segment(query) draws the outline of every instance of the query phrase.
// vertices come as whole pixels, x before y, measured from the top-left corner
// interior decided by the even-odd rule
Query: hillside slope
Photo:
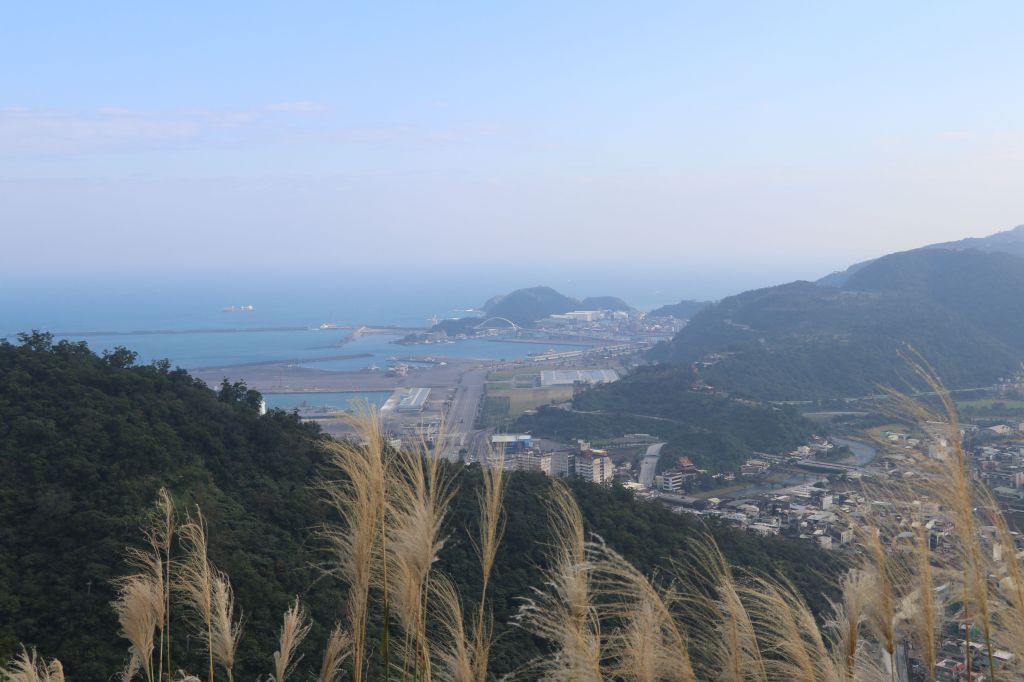
[[[667,461],[686,454],[700,467],[716,472],[734,471],[754,451],[782,453],[804,444],[814,431],[813,425],[790,409],[691,390],[697,376],[687,368],[665,366],[649,366],[640,368],[617,382],[593,387],[577,395],[573,402],[574,411],[548,407],[518,420],[515,429],[531,431],[536,435],[562,440],[611,438],[637,432],[652,434],[667,440],[661,455]]]
[[[887,256],[857,269],[841,289],[802,281],[744,293],[728,298],[697,315],[672,341],[656,349],[654,358],[673,363],[706,362],[699,372],[707,382],[738,393],[773,400],[799,400],[869,395],[907,373],[899,353],[910,345],[928,359],[951,388],[983,386],[1015,371],[1024,355],[1024,303],[1018,293],[1024,289],[1024,260],[1008,254],[924,249]]]
[[[650,311],[647,315],[649,317],[674,317],[680,319],[689,319],[713,304],[709,301],[685,300],[675,304],[665,305]]]
[[[934,249],[935,250],[956,251],[971,250],[986,253],[1000,253],[1024,257],[1024,224],[1011,229],[980,238],[970,238],[927,245],[913,251]],[[855,273],[881,259],[872,259],[857,263],[842,271],[834,272],[819,279],[816,283],[824,286],[843,287]]]

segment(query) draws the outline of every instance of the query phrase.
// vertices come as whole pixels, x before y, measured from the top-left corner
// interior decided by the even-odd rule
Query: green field
[[[998,407],[1014,410],[1024,410],[1024,400],[1006,399],[979,399],[977,400],[972,400],[956,401],[957,406],[962,409],[966,408],[971,409],[988,409]]]
[[[510,382],[488,382],[481,416],[481,420],[485,426],[499,426],[520,416],[526,411],[556,402],[569,401],[573,395],[573,387],[564,386],[543,388],[517,388]]]
[[[1006,399],[978,399],[976,400],[956,401],[958,411],[964,416],[987,417],[1011,417],[1018,418],[1024,416],[1024,400]]]

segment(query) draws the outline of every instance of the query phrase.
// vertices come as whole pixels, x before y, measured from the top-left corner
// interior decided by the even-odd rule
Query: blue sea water
[[[342,343],[350,336],[348,331],[312,329],[281,331],[200,332],[121,334],[58,334],[55,338],[86,342],[97,354],[121,346],[135,351],[143,363],[167,358],[173,365],[191,369],[219,367],[251,363],[284,362],[327,371],[357,371],[375,365],[382,368],[395,362],[406,362],[408,358],[521,359],[532,353],[552,349],[560,351],[574,349],[578,346],[559,344],[543,345],[506,341],[475,339],[443,344],[417,345],[399,345],[394,343],[401,335],[383,334],[365,335],[348,343]]]
[[[98,352],[120,346],[136,351],[143,362],[167,358],[172,364],[190,369],[260,362],[285,361],[326,370],[347,371],[388,364],[390,358],[429,355],[444,358],[518,359],[549,346],[477,339],[440,345],[402,346],[391,343],[398,337],[371,334],[343,345],[349,331],[318,329],[323,322],[416,327],[428,326],[430,317],[461,317],[496,293],[536,283],[513,271],[488,273],[486,277],[469,274],[353,271],[340,269],[336,272],[251,275],[225,274],[127,275],[51,278],[5,281],[0,274],[0,336],[14,341],[17,332],[38,329],[52,332],[59,338],[85,341]],[[573,296],[620,294],[635,304],[673,302],[682,296],[637,285],[633,291],[605,290],[629,288],[622,283],[560,282],[555,278],[547,281]],[[254,312],[224,312],[225,307],[253,305]],[[554,350],[570,350],[571,346],[555,345]],[[338,359],[353,354],[367,357]],[[282,326],[289,330],[267,331]]]

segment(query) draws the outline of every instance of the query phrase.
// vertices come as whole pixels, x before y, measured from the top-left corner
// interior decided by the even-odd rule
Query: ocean
[[[409,327],[427,327],[432,318],[463,317],[496,294],[543,283],[574,297],[613,295],[644,311],[686,298],[709,299],[740,290],[746,279],[734,272],[708,273],[623,267],[529,270],[521,263],[504,263],[497,257],[493,267],[424,269],[417,271],[375,263],[341,265],[335,270],[252,273],[237,265],[222,272],[193,272],[166,265],[175,274],[119,272],[28,276],[0,273],[0,336],[14,342],[17,333],[35,329],[52,332],[59,338],[86,341],[97,353],[121,345],[137,352],[143,363],[165,358],[187,369],[284,360],[325,370],[349,371],[387,364],[390,358],[428,355],[453,358],[518,359],[549,346],[480,339],[440,345],[401,346],[392,343],[398,336],[370,335],[342,345],[349,331],[318,329],[323,322]],[[252,305],[253,312],[225,312],[226,308]],[[763,275],[747,274],[752,283]],[[555,345],[554,350],[568,350],[573,347]]]
[[[14,343],[18,332],[36,329],[53,332],[57,339],[84,340],[96,353],[122,346],[137,352],[142,363],[167,358],[173,365],[191,369],[242,364],[285,361],[329,371],[355,371],[376,365],[383,368],[393,359],[427,355],[442,358],[516,359],[544,349],[571,350],[574,346],[532,344],[480,339],[453,343],[406,346],[392,343],[402,335],[370,334],[347,343],[350,330],[319,329],[322,323],[428,327],[431,319],[464,316],[495,292],[484,280],[461,281],[363,277],[352,273],[333,276],[298,275],[241,280],[227,276],[224,280],[183,276],[170,281],[143,277],[130,281],[92,278],[82,282],[39,281],[31,287],[0,288],[0,336]],[[254,306],[252,312],[225,312],[230,307]]]
[[[301,330],[273,331],[199,332],[95,334],[58,333],[56,339],[83,340],[97,353],[122,346],[137,352],[141,363],[167,358],[173,365],[193,369],[265,362],[285,362],[328,371],[356,371],[376,365],[383,368],[390,362],[410,357],[493,359],[522,359],[531,353],[549,349],[572,350],[578,346],[559,344],[544,345],[497,340],[475,339],[443,344],[415,345],[400,345],[392,343],[402,335],[373,334],[345,343],[351,332],[343,330],[323,330],[313,327]]]

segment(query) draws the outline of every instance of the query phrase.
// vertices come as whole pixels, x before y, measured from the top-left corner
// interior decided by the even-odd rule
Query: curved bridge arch
[[[504,322],[508,324],[512,330],[518,331],[522,329],[521,327],[514,322],[504,317],[490,317],[474,327],[474,329],[481,329],[486,328],[488,324],[494,321]]]

